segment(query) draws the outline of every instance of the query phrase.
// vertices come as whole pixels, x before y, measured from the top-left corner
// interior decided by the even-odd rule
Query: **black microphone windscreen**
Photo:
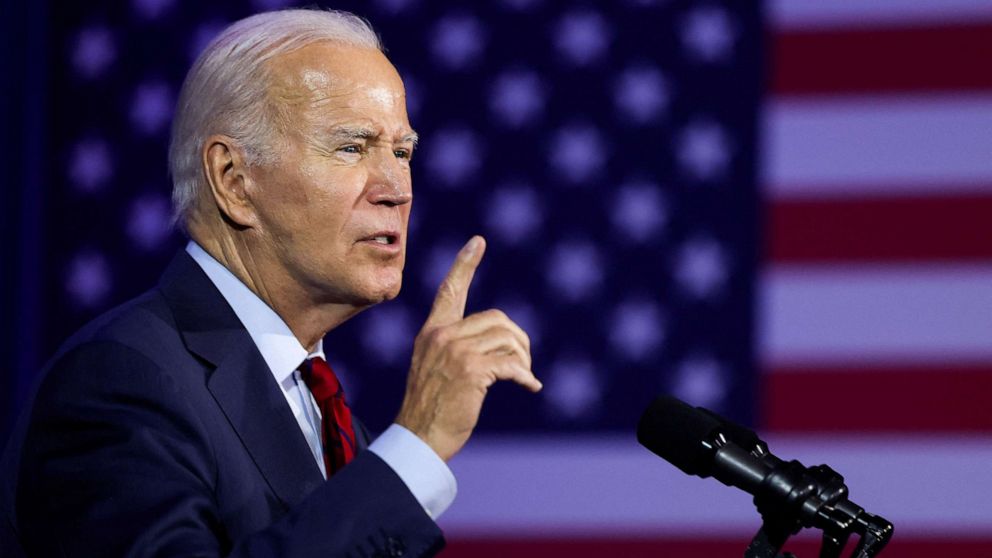
[[[734,422],[711,410],[701,407],[697,407],[697,409],[717,421],[723,426],[722,431],[727,438],[736,445],[751,451],[756,447],[765,444],[754,431]]]
[[[719,421],[674,397],[660,395],[643,413],[638,425],[637,436],[639,443],[688,474],[705,477],[710,475],[713,458],[713,451],[704,446],[703,442],[710,439],[722,426]]]

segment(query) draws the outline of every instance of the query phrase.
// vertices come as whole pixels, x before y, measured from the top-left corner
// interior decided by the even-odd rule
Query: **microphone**
[[[784,461],[769,452],[766,444],[751,430],[736,424],[707,409],[693,407],[673,397],[661,395],[646,409],[638,424],[637,436],[639,443],[687,474],[707,478],[712,476],[724,484],[741,489],[753,495],[755,503],[765,518],[794,519],[805,527],[815,527],[832,532],[858,531],[862,536],[868,535],[883,547],[891,536],[893,525],[882,518],[868,513],[847,499],[847,489],[841,476],[825,465],[807,468],[797,461]]]
[[[848,490],[843,481],[843,477],[827,465],[817,465],[807,469],[807,473],[811,475],[818,484],[817,494],[820,499],[830,503],[834,510],[836,523],[845,530],[857,532],[862,538],[858,548],[861,554],[870,555],[871,550],[879,550],[886,545],[893,533],[894,527],[890,522],[880,516],[872,514],[848,499]],[[785,462],[769,452],[767,444],[753,431],[703,407],[695,407],[698,411],[710,419],[717,421],[730,441],[748,450],[773,468],[784,466]]]
[[[738,488],[756,496],[763,493],[763,486],[776,469],[775,465],[766,461],[730,440],[725,426],[714,414],[706,413],[672,397],[662,396],[654,401],[641,416],[637,432],[638,442],[687,474],[707,478],[712,476],[724,484]],[[809,486],[796,486],[800,479],[786,478],[777,478],[769,485],[786,497],[797,491],[804,493],[809,491]]]

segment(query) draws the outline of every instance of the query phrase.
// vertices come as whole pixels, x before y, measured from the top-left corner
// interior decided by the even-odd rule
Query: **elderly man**
[[[170,155],[177,218],[191,240],[166,271],[158,287],[95,321],[69,340],[49,364],[30,412],[24,417],[4,458],[5,550],[17,543],[29,556],[426,556],[444,545],[435,520],[454,498],[455,481],[445,463],[464,445],[473,430],[489,385],[505,378],[537,391],[526,334],[498,310],[463,317],[468,287],[486,246],[481,237],[471,238],[458,255],[415,342],[406,393],[395,423],[374,441],[351,414],[339,382],[324,359],[323,335],[360,311],[399,294],[412,195],[409,163],[418,138],[408,123],[402,80],[381,51],[375,33],[360,19],[347,13],[292,10],[255,15],[228,27],[201,55],[188,75],[179,100]]]

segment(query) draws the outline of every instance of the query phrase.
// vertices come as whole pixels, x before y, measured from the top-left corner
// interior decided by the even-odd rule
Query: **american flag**
[[[460,494],[441,522],[449,540],[448,556],[739,556],[761,522],[748,496],[712,481],[686,477],[636,444],[633,431],[640,412],[657,393],[669,393],[759,427],[778,456],[827,464],[844,474],[854,501],[896,523],[896,536],[885,556],[992,556],[992,414],[985,400],[992,395],[992,7],[988,0],[772,0],[764,4],[726,0],[627,0],[618,2],[358,0],[332,4],[370,18],[407,85],[410,116],[424,143],[414,159],[415,199],[404,294],[329,334],[325,347],[357,411],[374,430],[387,426],[399,405],[412,342],[455,251],[472,233],[486,234],[490,248],[470,295],[470,311],[499,306],[530,333],[543,392],[537,397],[504,385],[491,390],[477,435],[452,463]],[[46,141],[61,163],[48,166],[40,328],[45,352],[94,315],[148,288],[182,241],[170,229],[165,155],[175,94],[191,61],[222,26],[253,12],[296,5],[283,0],[189,4],[173,0],[136,0],[65,5],[52,25]],[[800,556],[815,555],[816,539],[801,536],[794,547]]]

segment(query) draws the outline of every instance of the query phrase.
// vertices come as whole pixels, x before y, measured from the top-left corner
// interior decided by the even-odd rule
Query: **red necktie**
[[[301,367],[302,378],[310,390],[320,409],[322,415],[321,434],[324,460],[328,478],[343,467],[354,458],[356,449],[355,434],[350,410],[345,399],[344,391],[338,379],[326,361],[318,356],[305,361]]]

